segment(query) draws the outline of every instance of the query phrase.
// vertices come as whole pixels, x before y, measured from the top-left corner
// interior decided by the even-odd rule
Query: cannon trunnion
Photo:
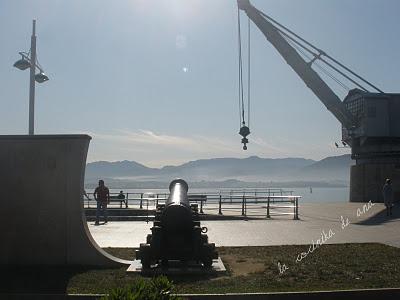
[[[147,235],[146,243],[140,244],[140,248],[136,252],[136,258],[141,260],[143,268],[149,268],[153,265],[160,264],[167,267],[170,261],[179,261],[183,263],[193,262],[201,263],[206,267],[211,267],[213,259],[219,258],[214,243],[208,243],[208,236],[203,233],[207,232],[207,227],[201,227],[199,217],[197,204],[190,204],[187,196],[188,186],[184,180],[180,179],[176,179],[171,182],[169,188],[170,194],[165,203],[157,205],[154,223],[151,229],[152,234]]]

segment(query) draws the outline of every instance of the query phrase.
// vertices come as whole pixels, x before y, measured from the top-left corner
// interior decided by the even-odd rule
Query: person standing
[[[387,216],[392,215],[393,199],[393,191],[391,181],[390,179],[386,179],[386,181],[382,191],[383,193],[384,203],[386,207]]]
[[[94,193],[94,197],[97,202],[96,216],[96,220],[95,225],[99,225],[100,212],[101,210],[104,218],[104,224],[107,224],[108,220],[107,206],[110,202],[110,197],[109,190],[105,185],[103,180],[99,180],[99,186],[95,189]]]

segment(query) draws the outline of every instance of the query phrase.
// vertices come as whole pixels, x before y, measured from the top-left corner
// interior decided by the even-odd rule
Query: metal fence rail
[[[252,215],[256,215],[254,212],[249,214],[248,212],[249,206],[253,211],[255,210],[262,215],[266,214],[266,217],[269,218],[273,215],[293,215],[293,218],[297,220],[298,218],[298,202],[301,197],[302,196],[288,195],[255,196],[237,195],[231,195],[227,196],[221,195],[219,197],[218,214],[222,215],[223,211],[230,210],[240,210],[242,216]],[[288,212],[283,212],[273,211],[277,209],[288,209]],[[237,204],[235,206],[231,204]]]
[[[188,193],[190,202],[200,204],[199,210],[202,215],[206,208],[208,212],[222,215],[225,213],[230,215],[253,216],[264,216],[269,219],[271,216],[286,215],[293,215],[293,219],[298,220],[299,200],[302,196],[293,195],[293,191],[287,191],[277,188],[261,188],[257,189],[222,189],[218,191],[206,193]],[[115,202],[119,202],[119,208],[122,208],[122,203],[124,203],[126,208],[132,208],[150,210],[155,209],[157,205],[165,202],[169,195],[169,193],[124,192],[125,199],[115,199],[119,193],[109,193],[112,198],[109,208],[117,208]],[[84,200],[87,208],[92,208],[96,207],[96,201],[94,200],[93,193],[87,193],[93,198]]]

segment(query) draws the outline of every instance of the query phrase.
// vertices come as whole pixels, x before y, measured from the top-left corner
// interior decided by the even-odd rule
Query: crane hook
[[[243,123],[243,125],[240,129],[239,134],[243,137],[241,141],[244,145],[243,146],[243,150],[247,150],[247,143],[249,143],[248,138],[247,140],[247,136],[251,133],[250,132],[249,128],[245,125]]]

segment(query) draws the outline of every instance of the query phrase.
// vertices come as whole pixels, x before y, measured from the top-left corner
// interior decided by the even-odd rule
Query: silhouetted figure
[[[393,191],[391,181],[390,179],[386,179],[385,185],[383,187],[383,193],[384,203],[386,207],[387,215],[387,216],[392,215],[393,199]]]
[[[99,225],[100,210],[101,210],[104,218],[105,224],[108,222],[107,204],[111,203],[110,202],[110,197],[109,190],[105,185],[103,180],[99,180],[99,186],[95,189],[94,193],[94,197],[97,202],[96,216],[96,220],[95,225]]]
[[[118,195],[117,198],[123,200],[121,199],[125,199],[125,196],[122,190],[121,190]]]

